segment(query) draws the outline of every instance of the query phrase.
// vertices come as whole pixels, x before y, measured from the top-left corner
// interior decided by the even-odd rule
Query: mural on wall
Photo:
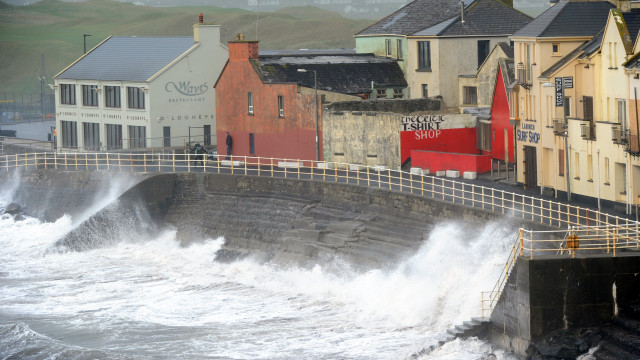
[[[476,120],[473,116],[466,114],[449,114],[447,115],[432,115],[402,116],[400,119],[401,161],[403,164],[410,158],[412,150],[420,150],[459,153],[477,153],[476,140],[476,131],[475,124]]]

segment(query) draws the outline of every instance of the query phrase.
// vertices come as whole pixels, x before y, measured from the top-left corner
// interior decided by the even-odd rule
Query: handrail
[[[172,152],[168,153],[80,152],[66,153],[42,152],[0,156],[0,171],[8,171],[12,169],[49,169],[81,171],[107,170],[111,171],[144,172],[192,172],[225,173],[260,176],[305,178],[316,181],[345,183],[378,188],[406,193],[516,217],[553,228],[564,229],[583,226],[628,225],[639,226],[637,222],[600,211],[483,186],[430,175],[418,175],[378,166],[369,166],[336,162],[319,162],[307,160],[253,157],[249,156],[234,156],[203,154],[206,159],[203,166],[194,162],[195,155]]]

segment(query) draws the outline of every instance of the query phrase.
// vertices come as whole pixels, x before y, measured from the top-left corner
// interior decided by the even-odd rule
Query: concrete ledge
[[[477,172],[467,171],[463,173],[463,178],[466,179],[477,179]]]
[[[359,164],[349,164],[349,170],[354,171],[362,171],[364,168],[364,166]]]
[[[436,176],[441,177],[445,176],[446,172],[443,170],[441,171],[436,171],[435,174]]]
[[[293,161],[279,161],[277,166],[280,168],[298,168],[300,167],[302,163],[301,162]]]
[[[383,171],[387,171],[388,169],[388,167],[380,165],[373,167],[375,171],[379,172]]]
[[[234,161],[228,160],[221,160],[220,162],[220,166],[231,166],[236,167],[243,166],[244,164],[244,162],[235,160]]]
[[[316,164],[316,167],[320,169],[332,169],[333,167],[333,163],[321,162],[320,162]]]
[[[423,170],[421,168],[413,167],[410,169],[410,173],[416,175],[423,175]]]
[[[460,171],[456,170],[446,170],[446,177],[453,178],[459,178],[460,176]]]

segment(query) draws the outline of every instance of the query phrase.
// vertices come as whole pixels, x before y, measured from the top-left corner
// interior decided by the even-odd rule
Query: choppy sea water
[[[231,263],[216,263],[215,255],[225,239],[204,239],[188,247],[179,246],[171,229],[154,238],[131,238],[114,246],[81,252],[50,251],[55,243],[78,224],[66,214],[54,222],[45,223],[33,218],[14,218],[6,214],[0,218],[0,359],[404,359],[438,341],[446,330],[480,314],[480,292],[491,289],[498,277],[514,238],[513,228],[504,223],[491,223],[473,231],[453,221],[441,224],[430,233],[418,252],[387,270],[354,271],[347,263],[333,264],[330,269],[317,266],[310,268],[285,268],[272,264],[263,264],[247,259]],[[515,357],[477,339],[451,341],[420,358],[428,359],[511,359]],[[0,214],[12,200],[12,188],[0,186]]]

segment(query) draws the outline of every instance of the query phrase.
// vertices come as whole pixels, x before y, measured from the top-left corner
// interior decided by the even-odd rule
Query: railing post
[[[533,259],[533,231],[530,231],[530,245],[529,243],[530,249],[529,247],[530,255],[530,259]]]
[[[78,164],[77,153],[75,153],[75,169],[77,172],[78,168]]]
[[[161,153],[157,153],[158,170],[158,172],[162,172],[161,169]]]
[[[432,199],[436,198],[435,197],[435,177],[432,176],[431,178],[432,180],[431,193],[432,191]]]
[[[175,151],[173,151],[172,156],[172,172],[175,173],[176,171],[176,155]]]
[[[88,167],[89,167],[88,162],[88,153],[85,153],[85,170],[89,171],[87,170],[89,170]]]
[[[106,160],[107,170],[110,170],[110,166],[109,153],[106,153]]]
[[[98,153],[95,154],[96,164],[96,170],[99,170],[99,166]]]
[[[421,181],[421,196],[424,197],[424,175],[421,175],[420,179]]]
[[[45,151],[44,156],[44,166],[46,170],[47,168],[47,154]]]
[[[492,188],[491,191],[491,208],[493,213],[495,211],[494,206],[495,204],[494,203],[495,197],[494,192],[495,194],[495,189]]]
[[[147,172],[147,162],[146,151],[143,155],[143,168],[144,172]]]
[[[520,256],[524,256],[523,232],[523,230],[524,229],[520,228],[519,233],[519,242],[520,252],[519,250]]]

